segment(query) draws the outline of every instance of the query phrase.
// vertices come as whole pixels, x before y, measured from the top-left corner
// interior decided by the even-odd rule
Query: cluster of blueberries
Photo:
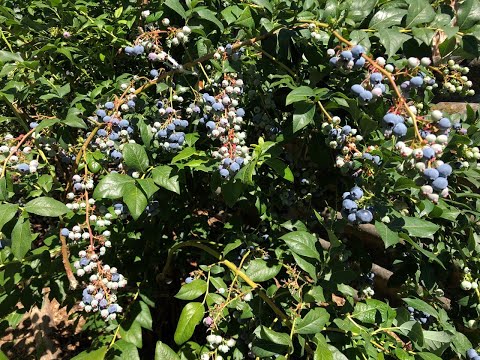
[[[141,55],[143,54],[145,50],[144,46],[140,45],[136,45],[134,46],[129,46],[125,47],[125,51],[126,55],[133,56]]]
[[[373,219],[373,214],[371,208],[367,209],[358,209],[358,205],[356,201],[360,200],[364,196],[363,190],[359,187],[355,185],[349,192],[345,192],[342,197],[343,198],[342,207],[342,214],[347,218],[348,222],[353,223],[360,223],[358,224],[366,223],[370,223]]]
[[[435,85],[435,79],[433,78],[426,77],[426,75],[422,72],[420,72],[419,75],[413,77],[409,80],[407,80],[401,83],[400,87],[404,93],[408,93],[410,90],[415,89],[419,89],[426,85],[431,86]]]
[[[427,168],[423,171],[423,175],[428,182],[428,185],[422,186],[422,190],[425,195],[433,194],[434,191],[442,194],[442,192],[447,191],[448,183],[448,178],[452,173],[452,168],[448,163],[444,163],[435,168]]]
[[[424,325],[428,324],[431,320],[432,319],[431,315],[422,311],[419,311],[415,309],[412,307],[408,307],[407,310],[409,311],[411,320],[414,320]]]
[[[398,137],[404,137],[407,133],[407,127],[405,124],[405,120],[403,116],[390,112],[389,112],[382,118],[382,123],[385,129],[384,133],[386,137],[392,134]]]
[[[467,352],[467,357],[471,360],[480,360],[480,357],[475,349],[469,349]]]
[[[87,273],[92,273],[89,278],[89,284],[84,288],[82,301],[78,305],[87,312],[95,312],[99,311],[102,317],[107,321],[116,319],[116,314],[122,312],[121,306],[116,303],[117,299],[115,293],[118,289],[126,286],[127,282],[123,275],[119,274],[116,268],[106,264],[102,265],[98,260],[98,254],[89,254],[85,251],[80,251],[79,254],[80,259],[73,264],[77,271],[77,275],[82,276]]]
[[[335,56],[335,51],[332,49],[328,49],[327,54],[331,57],[329,61],[330,65],[341,68],[347,69],[347,70],[364,68],[363,67],[365,64],[365,59],[361,56],[366,50],[360,45],[355,45],[349,50],[345,50],[341,52],[338,56]]]
[[[369,90],[360,84],[356,84],[352,85],[351,90],[361,101],[361,102],[365,104],[373,101],[380,97],[386,90],[386,86],[382,83],[383,79],[383,75],[379,72],[374,72],[370,74],[369,81]]]
[[[239,171],[244,162],[244,158],[239,156],[233,159],[229,158],[224,158],[219,166],[219,171],[220,175],[222,178],[226,178],[230,177],[230,175],[235,173]]]

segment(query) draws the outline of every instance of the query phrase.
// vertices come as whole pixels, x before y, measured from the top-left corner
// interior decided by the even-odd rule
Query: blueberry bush
[[[465,112],[449,114],[434,108],[437,101],[451,97],[469,103],[475,94],[474,79],[469,79],[470,61],[479,56],[480,4],[477,0],[173,0],[132,1],[48,0],[6,1],[0,7],[0,231],[0,329],[15,328],[32,306],[40,305],[45,293],[69,309],[70,318],[80,322],[89,343],[62,358],[89,359],[225,360],[230,359],[399,359],[404,360],[479,359],[480,269],[480,113],[468,104]],[[0,358],[6,358],[12,348],[3,345]]]

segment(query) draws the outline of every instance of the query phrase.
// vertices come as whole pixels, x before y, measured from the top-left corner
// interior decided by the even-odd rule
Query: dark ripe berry
[[[435,157],[435,152],[432,148],[428,147],[423,149],[423,157],[428,160],[429,160]]]
[[[33,129],[37,127],[38,125],[38,123],[36,122],[31,122],[29,125],[30,128]]]
[[[364,153],[362,157],[365,159],[369,160],[373,160],[373,156],[372,155],[368,153]]]
[[[243,117],[245,114],[245,110],[242,108],[238,108],[236,112],[236,115],[239,117]]]
[[[348,214],[347,219],[349,223],[355,223],[357,218],[356,219],[356,214],[354,213],[350,213],[352,214]]]
[[[134,53],[134,48],[129,46],[125,47],[125,53],[128,55],[133,55]]]
[[[383,79],[383,77],[381,73],[377,72],[370,74],[370,82],[373,84],[380,84]]]
[[[106,114],[105,110],[101,109],[98,109],[96,112],[97,116],[101,118],[103,118],[107,115]]]
[[[359,94],[359,98],[364,102],[368,102],[372,100],[373,96],[373,95],[370,91],[366,90]]]
[[[120,279],[120,275],[118,273],[114,273],[113,275],[112,273],[112,278],[110,279],[114,282],[118,282]]]
[[[214,122],[212,121],[208,121],[206,124],[206,126],[208,130],[212,130],[216,128],[216,126]]]
[[[352,130],[351,126],[347,125],[345,125],[344,127],[343,125],[342,132],[342,133],[346,135],[350,134],[351,130]]]
[[[125,128],[129,126],[129,121],[127,120],[121,120],[118,125],[122,128]]]
[[[361,209],[356,212],[356,218],[359,223],[370,223],[373,219],[373,215],[370,210],[365,209]]]
[[[70,232],[67,228],[63,228],[62,230],[61,228],[61,235],[65,237],[67,237],[68,236]]]
[[[229,171],[227,169],[223,168],[219,170],[220,174],[223,178],[227,178],[229,175]]]
[[[122,153],[118,152],[120,151],[114,150],[110,153],[110,155],[113,159],[118,160],[122,158],[123,157]]]
[[[433,181],[439,177],[439,173],[437,169],[430,168],[426,168],[428,169],[425,169],[423,174],[425,178],[426,178],[431,181]]]
[[[351,91],[354,93],[358,95],[364,91],[366,90],[359,84],[354,84],[353,86],[352,84]]]
[[[471,359],[475,357],[476,356],[478,356],[477,352],[473,349],[469,349],[468,351],[467,349],[467,356]]]
[[[131,108],[134,108],[135,106],[135,102],[132,100],[131,100],[127,102],[127,106]]]
[[[353,59],[353,55],[351,51],[345,50],[347,51],[342,51],[340,55],[340,57],[344,60],[349,61]]]
[[[133,47],[133,53],[136,55],[141,55],[144,51],[144,47],[141,45],[137,45]]]
[[[158,77],[159,73],[158,70],[154,69],[153,68],[150,72],[151,77],[155,78]]]
[[[19,164],[18,163],[17,168],[20,172],[25,173],[30,171],[30,168],[28,164],[26,164],[22,163],[24,164]]]
[[[373,162],[377,165],[380,165],[381,161],[381,160],[380,156],[376,155],[372,157]]]
[[[406,135],[407,133],[407,127],[402,123],[397,123],[392,130],[393,134],[398,137],[402,137]]]
[[[440,177],[446,178],[451,175],[452,171],[452,167],[448,164],[443,164],[439,166],[435,169],[438,171]]]
[[[188,284],[192,282],[193,282],[194,279],[192,277],[188,277],[185,279],[185,283]]]
[[[104,104],[105,108],[110,110],[114,108],[114,103],[112,102],[108,102]]]
[[[336,65],[339,59],[338,57],[333,57],[329,60],[329,64],[333,66],[337,66]]]
[[[350,195],[353,200],[358,200],[362,198],[364,194],[362,189],[360,187],[356,186],[350,190]]]
[[[423,78],[419,76],[416,76],[411,79],[410,80],[410,84],[415,87],[421,87],[423,84]]]
[[[357,205],[354,201],[349,199],[344,199],[342,203],[342,207],[349,212],[355,211],[357,209]]]
[[[365,64],[366,60],[362,57],[358,58],[360,59],[355,60],[354,65],[355,68],[362,68]]]
[[[440,191],[448,187],[448,181],[447,179],[442,177],[438,177],[438,178],[434,180],[431,184],[434,190],[439,191]]]
[[[365,49],[360,45],[356,45],[352,47],[351,51],[352,55],[356,58],[360,57],[365,51]]]
[[[445,130],[449,129],[452,126],[450,120],[447,118],[443,118],[439,120],[437,124],[440,129]]]
[[[236,172],[240,169],[240,165],[238,163],[234,162],[230,165],[230,169],[232,172]]]

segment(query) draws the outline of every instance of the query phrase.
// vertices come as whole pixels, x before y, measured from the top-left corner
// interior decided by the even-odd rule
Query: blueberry
[[[112,132],[109,137],[110,140],[115,141],[119,139],[119,134],[115,132]]]
[[[61,235],[66,237],[67,236],[68,236],[70,232],[67,228],[63,228],[62,230],[61,228]]]
[[[208,130],[212,130],[216,128],[216,126],[214,122],[212,121],[208,121],[206,124],[206,126]]]
[[[348,214],[347,218],[348,222],[353,223],[355,223],[357,218],[356,219],[356,215],[355,213],[352,213]]]
[[[410,83],[409,81],[406,81],[402,82],[401,86],[400,84],[401,89],[406,90],[408,90],[410,87]]]
[[[223,168],[220,170],[220,174],[223,178],[227,178],[229,175],[229,171],[227,169]]]
[[[98,109],[96,112],[97,116],[101,118],[105,117],[106,115],[106,114],[105,110],[101,109]]]
[[[30,170],[30,168],[28,164],[21,163],[23,164],[17,164],[17,169],[21,172],[26,173],[24,172],[29,172]]]
[[[124,120],[124,119],[120,121],[118,125],[122,128],[128,127],[129,126],[129,122],[128,120]]]
[[[414,308],[409,306],[408,308],[407,306],[407,310],[411,313],[413,313],[415,311]]]
[[[128,47],[125,47],[125,53],[128,55],[134,55],[134,48],[130,46],[126,46]]]
[[[225,158],[226,159],[223,159],[222,163],[224,164],[222,165],[229,166],[232,162],[233,161],[229,158]]]
[[[150,76],[154,78],[158,77],[159,73],[158,70],[154,69],[153,68],[150,72]]]
[[[444,189],[448,187],[448,180],[442,177],[438,177],[438,178],[434,180],[431,184],[434,190],[438,191],[442,191]]]
[[[477,352],[473,349],[469,349],[468,351],[467,349],[467,356],[472,359],[473,357],[478,356]]]
[[[427,318],[423,317],[422,317],[419,319],[422,324],[426,324],[427,322]]]
[[[439,120],[437,124],[440,129],[442,130],[446,130],[450,128],[452,126],[450,120],[447,118],[443,118]]]
[[[399,122],[398,119],[397,115],[393,113],[387,113],[383,118],[383,123],[388,127],[392,128]]]
[[[364,153],[362,157],[367,160],[373,160],[373,156],[372,155],[368,153]]]
[[[113,275],[112,273],[111,281],[116,282],[118,282],[120,279],[120,277],[118,273],[114,273]]]
[[[222,103],[216,102],[218,103],[213,104],[212,108],[216,111],[220,111],[224,110],[224,107]]]
[[[353,59],[353,55],[351,51],[345,50],[347,51],[342,51],[340,55],[340,57],[344,60],[349,61]]]
[[[347,125],[346,125],[342,127],[342,134],[349,135],[352,129],[351,126]]]
[[[393,134],[398,137],[402,137],[406,135],[407,133],[407,127],[402,123],[397,123],[392,130]]]
[[[236,172],[240,169],[240,165],[238,163],[234,162],[230,165],[230,170],[234,172]]]
[[[245,114],[245,110],[242,108],[238,108],[236,112],[236,115],[239,117],[243,117]]]
[[[359,94],[360,99],[364,102],[368,102],[373,99],[373,95],[370,91],[366,90]]]
[[[83,296],[82,300],[84,304],[90,304],[93,299],[93,297],[89,294],[87,294]]]
[[[346,211],[351,212],[356,210],[357,209],[357,205],[354,201],[349,199],[344,199],[342,203],[342,206]]]
[[[423,84],[423,78],[419,76],[415,76],[410,80],[410,84],[415,87],[421,87]]]
[[[227,44],[225,47],[225,49],[226,53],[230,55],[232,52],[233,48],[232,44]]]
[[[428,160],[429,160],[435,157],[435,152],[432,148],[428,147],[423,149],[423,157]]]
[[[370,82],[373,84],[378,84],[382,82],[383,78],[382,74],[378,72],[377,72],[370,74]]]
[[[356,186],[352,188],[350,192],[350,195],[353,200],[358,200],[362,198],[364,194],[362,189],[360,187]]]
[[[356,58],[360,57],[365,51],[363,47],[364,46],[359,45],[355,45],[351,50],[352,55]]]
[[[156,135],[158,137],[166,138],[167,136],[167,131],[164,129],[160,130],[159,130]]]
[[[185,279],[185,283],[187,284],[191,283],[194,279],[192,277],[188,277]]]
[[[113,313],[117,312],[118,308],[119,307],[115,304],[113,304],[108,307],[108,311],[110,314]]]
[[[105,298],[103,299],[99,302],[99,306],[102,308],[106,308],[108,305],[108,303],[106,299]]]
[[[438,166],[436,170],[438,171],[440,177],[446,178],[451,175],[452,171],[452,167],[448,164],[443,164],[439,166]]]
[[[114,103],[112,102],[108,102],[104,104],[105,108],[110,110],[114,108]]]
[[[244,162],[244,158],[240,157],[238,157],[235,159],[235,163],[236,162],[240,165],[242,165]]]
[[[366,90],[359,84],[355,84],[351,87],[351,91],[356,94],[358,95],[364,91]]]
[[[141,45],[137,45],[133,47],[133,52],[135,55],[139,55],[143,53],[144,51],[144,47]]]
[[[361,209],[356,212],[356,217],[358,222],[363,223],[370,223],[373,219],[373,215],[370,210],[365,209]]]
[[[439,177],[439,172],[436,170],[438,169],[428,168],[426,169],[425,169],[423,174],[428,180],[433,181]]]
[[[107,136],[107,134],[106,130],[103,129],[99,129],[97,132],[98,135],[103,137],[106,136]]]
[[[337,63],[339,59],[338,57],[332,57],[331,59],[330,57],[329,63],[330,65],[335,66],[336,66]]]
[[[110,154],[111,157],[116,160],[120,160],[123,156],[119,151],[115,150],[113,150]]]
[[[373,87],[376,88],[380,88],[382,91],[383,94],[386,90],[386,88],[384,84],[380,83],[381,84],[377,84]]]
[[[380,165],[381,161],[381,160],[380,156],[376,155],[372,157],[373,162],[377,165]]]
[[[365,64],[366,61],[365,60],[363,57],[361,57],[356,60],[355,59],[354,66],[356,68],[363,68]]]
[[[90,260],[86,258],[81,258],[79,262],[82,267],[87,266],[90,262]]]
[[[102,118],[102,121],[106,123],[109,123],[111,121],[111,117],[110,116],[106,116]]]
[[[130,100],[127,102],[127,106],[130,108],[134,108],[135,106],[135,102],[132,100]]]
[[[163,102],[161,101],[157,101],[156,106],[159,108],[163,108]]]

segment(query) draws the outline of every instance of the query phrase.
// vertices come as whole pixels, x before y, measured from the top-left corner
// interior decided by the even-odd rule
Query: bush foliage
[[[92,340],[89,349],[77,349],[76,359],[317,359],[474,359],[479,339],[480,290],[478,286],[480,239],[479,113],[467,106],[465,113],[447,114],[431,108],[440,96],[458,95],[466,99],[474,93],[467,63],[479,55],[480,7],[478,1],[406,0],[210,0],[100,1],[77,0],[7,1],[0,5],[0,134],[0,228],[1,232],[0,313],[2,331],[16,327],[30,307],[41,304],[45,293],[70,309],[72,318],[85,320],[82,331]]]

